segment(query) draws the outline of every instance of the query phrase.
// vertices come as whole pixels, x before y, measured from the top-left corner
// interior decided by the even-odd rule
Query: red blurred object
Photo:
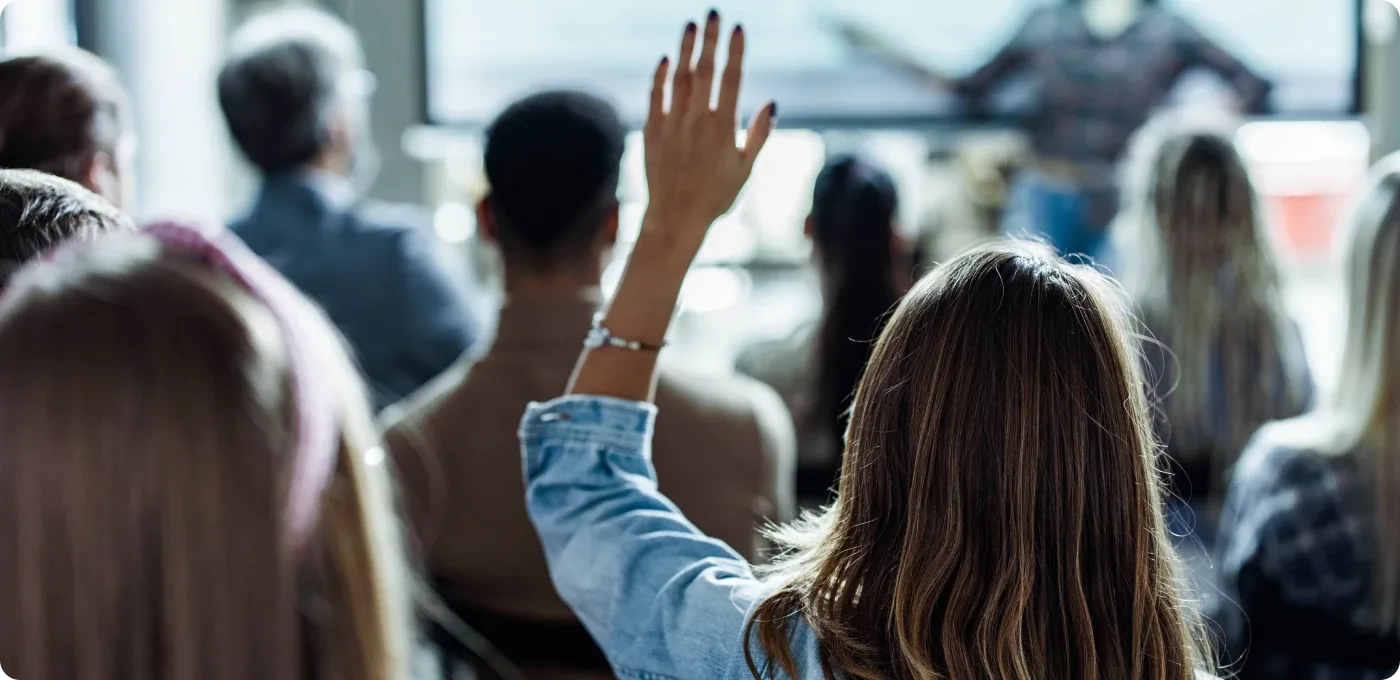
[[[1271,207],[1276,220],[1280,244],[1292,255],[1309,258],[1325,256],[1333,244],[1335,230],[1346,208],[1347,196],[1341,193],[1278,195],[1265,197]]]

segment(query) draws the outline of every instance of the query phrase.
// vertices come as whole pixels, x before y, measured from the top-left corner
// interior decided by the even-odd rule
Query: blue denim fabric
[[[1001,227],[1003,234],[1019,238],[1040,238],[1066,256],[1076,255],[1099,257],[1104,254],[1106,227],[1091,220],[1091,193],[1085,189],[1062,182],[1032,170],[1024,170],[1016,175],[1013,181]]]
[[[744,631],[751,612],[773,589],[756,578],[749,564],[723,543],[701,534],[657,488],[650,450],[656,411],[652,405],[599,397],[569,397],[529,406],[520,426],[527,488],[527,507],[540,536],[556,588],[601,646],[619,677],[631,680],[746,680],[752,677],[744,656]],[[822,678],[817,642],[809,627],[798,622],[791,639],[803,678]],[[762,669],[764,658],[755,642],[756,661]]]
[[[528,509],[542,541],[555,586],[599,644],[622,680],[752,680],[744,653],[744,630],[754,609],[776,586],[758,580],[746,562],[724,544],[703,535],[658,491],[650,452],[656,409],[648,404],[608,398],[575,396],[529,406],[521,423]],[[794,620],[789,643],[798,664],[798,679],[823,679],[818,641],[805,621]],[[756,641],[753,645],[755,665],[766,670],[766,659]],[[797,680],[774,668],[776,680]],[[1212,674],[1197,672],[1197,680],[1217,680]]]

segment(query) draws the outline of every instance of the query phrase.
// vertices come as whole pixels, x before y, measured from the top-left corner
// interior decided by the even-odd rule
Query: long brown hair
[[[902,292],[899,287],[900,273],[896,271],[895,225],[899,200],[895,183],[886,171],[864,160],[848,155],[829,160],[816,179],[809,222],[814,249],[823,279],[823,310],[815,341],[815,387],[807,425],[830,432],[831,441],[839,443],[845,431],[852,395],[885,320]],[[802,490],[798,492],[826,491],[834,480],[828,478],[821,490]]]
[[[826,675],[865,679],[1004,678],[1010,679],[1187,680],[1209,661],[1197,643],[1196,625],[1178,597],[1178,565],[1164,528],[1154,447],[1140,375],[1126,326],[1131,316],[1106,279],[1087,267],[1066,264],[1039,247],[999,243],[968,252],[926,277],[902,302],[885,328],[857,391],[837,503],[824,514],[777,535],[791,551],[772,571],[780,589],[755,610],[745,650],[755,677],[797,672],[787,630],[797,615],[811,625],[819,641]],[[753,642],[767,655],[767,668],[758,667]]]
[[[410,619],[402,558],[379,446],[362,387],[324,317],[304,300],[296,312],[307,321],[327,375],[340,425],[328,484],[313,498],[315,514],[303,541],[287,542],[287,513],[297,461],[298,400],[294,397],[289,343],[269,308],[224,274],[145,233],[104,236],[71,257],[23,273],[0,310],[0,424],[5,437],[0,457],[0,625],[0,666],[17,677],[104,680],[200,678],[235,680],[396,680],[405,676]]]
[[[1221,492],[1229,470],[1252,434],[1267,421],[1299,415],[1305,408],[1310,386],[1307,366],[1296,331],[1284,308],[1280,276],[1252,180],[1227,128],[1206,122],[1163,118],[1146,127],[1135,141],[1130,158],[1124,212],[1115,226],[1128,261],[1124,281],[1148,328],[1170,349],[1173,359],[1158,362],[1165,375],[1147,377],[1160,389],[1165,420],[1162,432],[1174,459],[1203,463],[1212,470],[1216,493]],[[1159,346],[1149,346],[1148,351],[1165,355]]]

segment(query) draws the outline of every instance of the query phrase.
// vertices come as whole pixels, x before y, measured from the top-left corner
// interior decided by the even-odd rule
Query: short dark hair
[[[94,55],[74,49],[45,55],[21,56],[0,60],[0,168],[34,169],[81,182],[89,161],[98,153],[115,154],[118,142],[130,126],[126,96],[113,69]]]
[[[491,189],[491,204],[497,223],[498,238],[507,260],[525,258],[535,267],[545,268],[578,258],[597,235],[608,214],[616,207],[620,168],[627,132],[613,105],[595,96],[577,91],[551,91],[534,94],[513,104],[497,117],[486,132],[485,170]]]
[[[290,171],[306,165],[323,151],[328,141],[329,112],[341,101],[340,81],[346,69],[359,64],[359,44],[350,28],[338,19],[322,11],[309,8],[291,8],[259,14],[244,24],[231,41],[233,45],[217,79],[220,104],[234,141],[253,165],[268,175]]]
[[[2,169],[0,173],[0,286],[4,283],[15,270],[38,258],[60,243],[72,239],[89,239],[105,232],[132,229],[131,221],[112,204],[71,181],[37,171]]]

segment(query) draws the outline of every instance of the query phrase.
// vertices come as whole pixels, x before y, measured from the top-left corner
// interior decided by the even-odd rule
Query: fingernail
[[[660,61],[659,67],[666,67],[669,63],[669,56],[663,56]]]
[[[711,9],[708,15],[708,21],[713,22],[718,21],[719,17],[719,12],[715,9]]]
[[[736,35],[743,33],[743,28],[741,24],[736,24],[732,32]]]
[[[697,25],[693,22],[689,22],[686,27],[685,34],[694,34],[697,29]]]
[[[778,114],[778,103],[775,101],[769,103],[770,112],[770,116],[775,119],[777,118]]]

